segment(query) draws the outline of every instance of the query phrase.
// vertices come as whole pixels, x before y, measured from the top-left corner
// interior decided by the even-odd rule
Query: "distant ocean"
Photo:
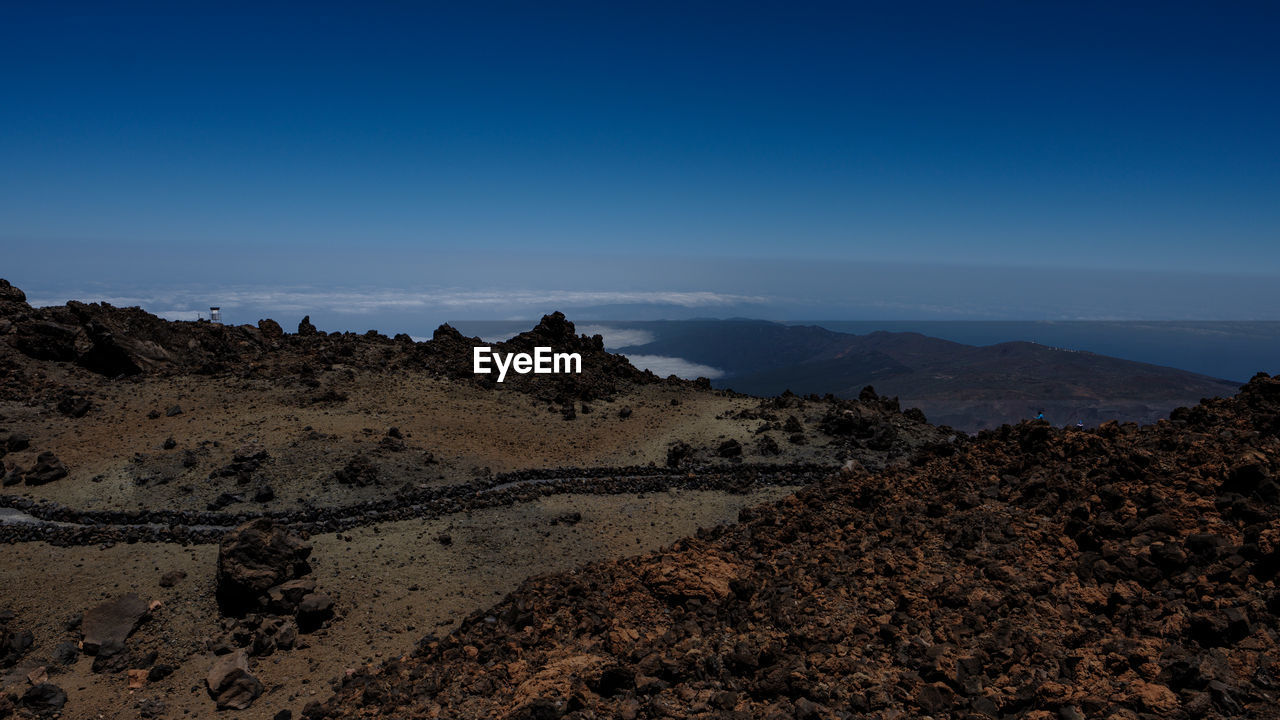
[[[1197,322],[1077,321],[1030,322],[1018,321],[808,321],[785,324],[814,325],[838,332],[865,334],[876,331],[913,332],[971,345],[987,345],[1012,341],[1029,341],[1045,345],[1089,352],[1186,370],[1223,379],[1245,382],[1257,372],[1280,373],[1280,322]]]

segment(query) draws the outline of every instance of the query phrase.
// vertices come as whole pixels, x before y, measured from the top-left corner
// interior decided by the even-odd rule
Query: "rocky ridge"
[[[446,323],[436,330],[431,341],[417,343],[403,333],[391,338],[372,330],[366,333],[327,333],[317,330],[305,316],[294,334],[285,333],[276,321],[264,318],[255,326],[165,320],[138,308],[72,301],[63,306],[33,308],[27,303],[25,293],[0,278],[0,365],[10,369],[0,387],[0,397],[27,399],[34,388],[59,395],[48,399],[70,415],[89,411],[86,399],[64,388],[40,387],[38,360],[66,363],[107,378],[175,374],[233,375],[284,379],[317,388],[316,374],[334,365],[421,371],[490,386],[497,384],[492,377],[472,374],[472,348],[488,344],[475,337],[467,338]],[[568,406],[575,400],[593,400],[613,394],[627,384],[660,382],[651,372],[638,370],[623,357],[604,351],[602,337],[580,335],[561,312],[545,315],[536,327],[505,342],[490,345],[502,353],[527,352],[540,345],[553,347],[557,352],[578,352],[584,361],[581,375],[540,376],[511,374],[502,385]],[[318,392],[314,402],[338,400]]]

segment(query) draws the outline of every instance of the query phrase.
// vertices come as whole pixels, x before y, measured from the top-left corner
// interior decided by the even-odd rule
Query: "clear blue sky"
[[[1070,268],[1280,276],[1280,3],[1018,3],[912,3],[415,3],[4,3],[0,8],[0,248],[0,276],[50,292],[94,284],[142,285],[192,272],[212,284],[245,281],[226,254],[255,266],[254,283],[303,283],[289,259],[308,255],[339,270],[358,244],[364,257],[356,284],[377,285],[383,272],[435,286],[474,285],[482,277],[439,277],[434,257],[448,255],[502,263],[594,262],[625,279],[627,258],[657,255],[716,267],[717,259]],[[660,268],[630,283],[672,289]],[[717,290],[755,295],[750,276],[744,277]],[[83,260],[59,275],[54,266],[73,253]],[[700,290],[696,276],[675,290]]]

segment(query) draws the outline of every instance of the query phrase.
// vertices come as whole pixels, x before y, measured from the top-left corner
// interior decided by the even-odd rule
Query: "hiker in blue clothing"
[[[1042,409],[1038,414],[1035,419],[1038,420],[1044,420],[1044,413]]]

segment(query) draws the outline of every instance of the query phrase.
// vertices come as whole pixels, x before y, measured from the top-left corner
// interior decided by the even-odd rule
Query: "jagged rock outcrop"
[[[485,343],[478,338],[466,338],[448,324],[436,329],[431,342],[417,343],[400,334],[395,340],[373,331],[364,334],[320,332],[306,315],[299,323],[296,334],[286,335],[277,322],[263,318],[256,326],[164,320],[136,307],[118,308],[106,303],[69,302],[63,306],[31,308],[21,290],[0,279],[0,353],[7,349],[32,360],[70,363],[106,377],[146,374],[222,374],[257,375],[305,384],[319,372],[336,364],[372,369],[406,368],[496,387],[493,377],[475,376],[472,371],[472,348]],[[501,352],[530,352],[537,346],[553,347],[555,351],[582,355],[582,374],[508,376],[503,385],[571,408],[573,400],[589,400],[614,394],[626,384],[660,382],[656,376],[636,369],[624,357],[604,351],[602,338],[576,335],[574,324],[558,312],[545,316],[535,328],[495,347]],[[6,392],[17,397],[28,391],[16,373]],[[316,402],[339,398],[332,389],[311,400]]]

